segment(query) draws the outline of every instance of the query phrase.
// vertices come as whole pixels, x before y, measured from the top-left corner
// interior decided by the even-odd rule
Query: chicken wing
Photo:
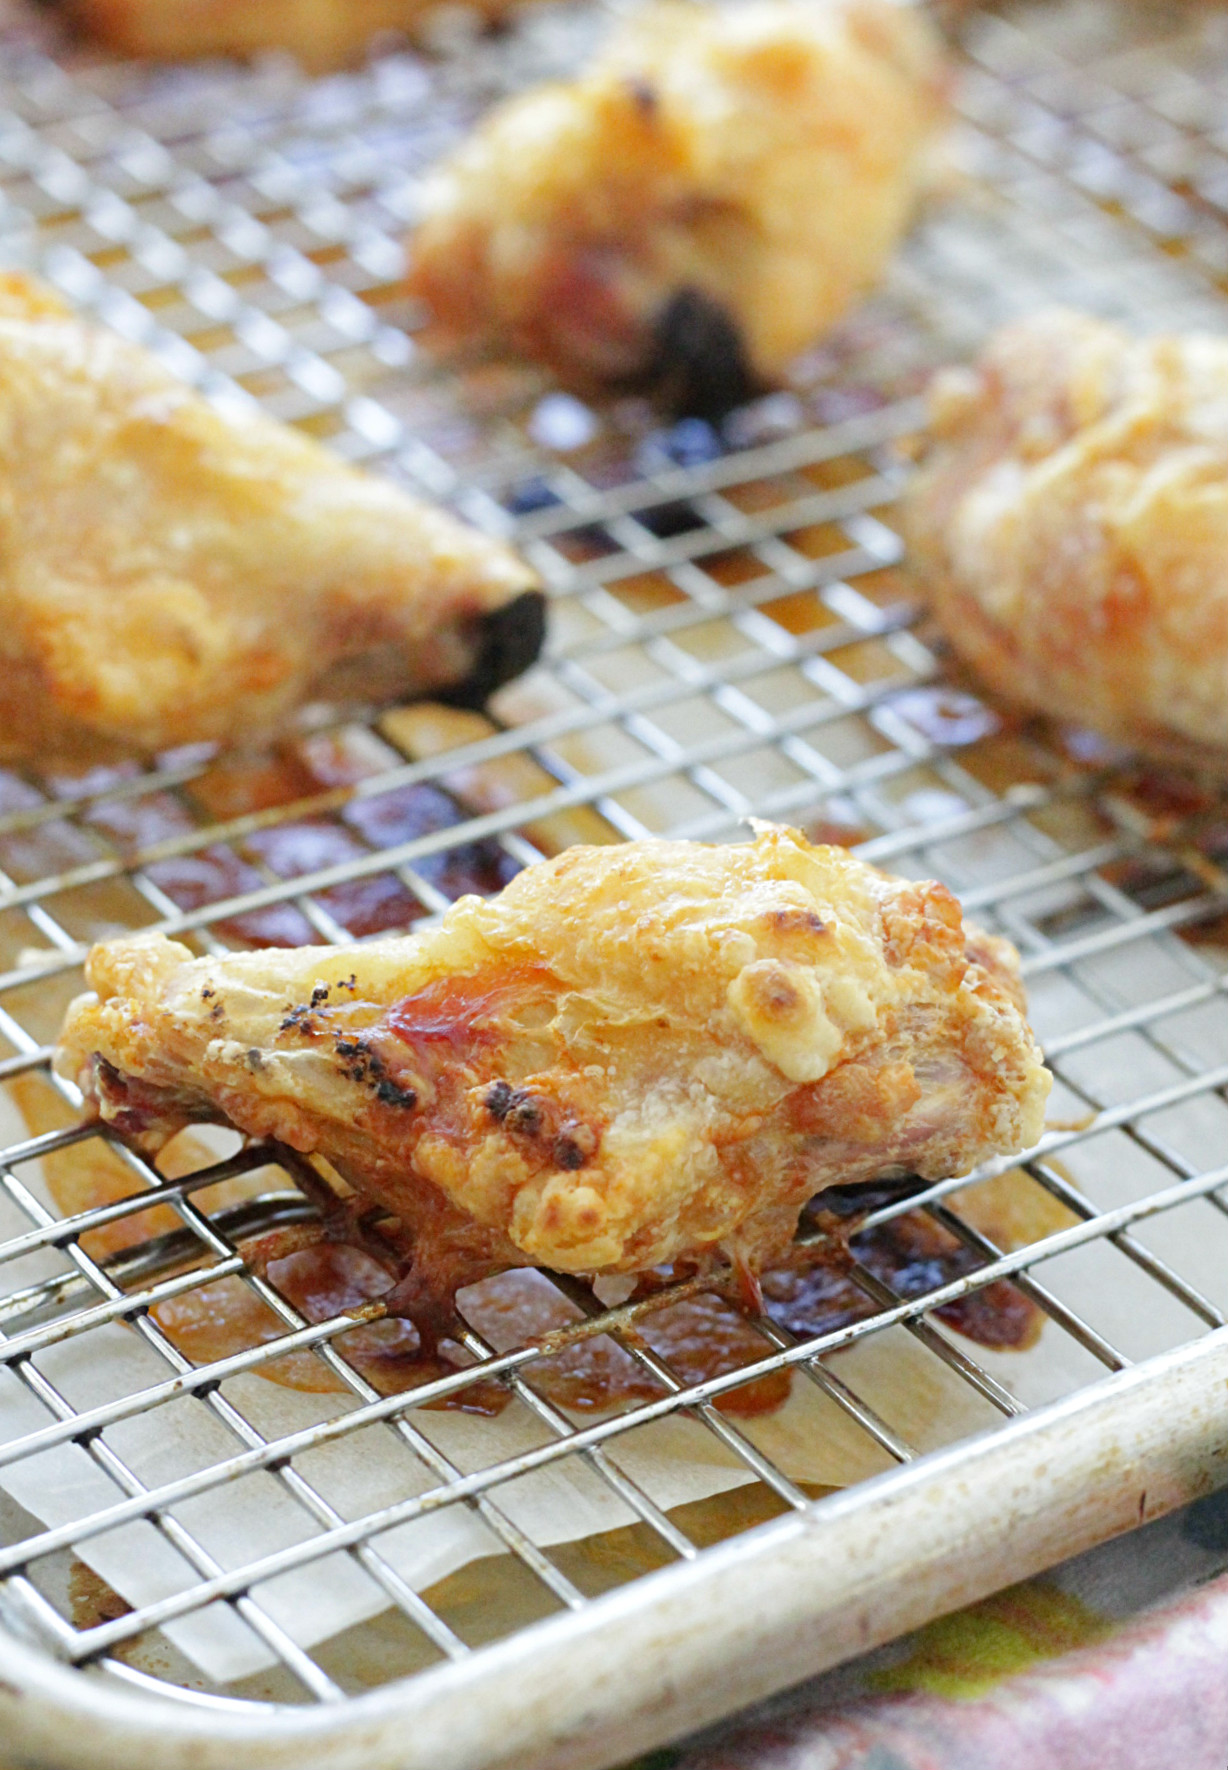
[[[70,1007],[56,1061],[121,1133],[151,1150],[190,1120],[219,1120],[327,1159],[352,1187],[398,1219],[413,1261],[399,1304],[421,1322],[464,1285],[497,1270],[533,1264],[573,1274],[637,1273],[668,1262],[701,1270],[725,1256],[747,1276],[788,1252],[802,1206],[820,1189],[886,1176],[959,1174],[994,1153],[1016,1152],[1038,1139],[1050,1081],[1021,1010],[1014,954],[1007,944],[963,927],[958,904],[944,886],[891,879],[837,848],[812,848],[797,831],[760,824],[754,842],[731,847],[657,841],[574,849],[521,873],[494,899],[461,898],[433,931],[347,949],[255,952],[200,960],[164,937],[135,935],[96,946],[87,967],[92,991]]]
[[[673,404],[701,412],[729,408],[756,378],[772,379],[876,280],[910,217],[942,106],[942,64],[935,39],[918,11],[882,0],[746,0],[724,7],[663,0],[634,18],[575,82],[540,88],[497,108],[428,183],[411,252],[410,289],[429,303],[445,335],[501,340],[583,381],[655,380]]]
[[[312,440],[264,416],[226,418],[142,349],[75,318],[48,288],[12,275],[0,287],[0,756],[55,755],[97,762],[111,753],[264,736],[307,700],[368,702],[442,688],[474,701],[533,661],[542,639],[543,605],[531,573],[511,552],[385,481],[345,465]]]
[[[940,374],[931,393],[932,446],[905,505],[905,526],[925,591],[953,647],[1003,696],[1158,757],[1224,772],[1228,762],[1228,339],[1194,335],[1136,340],[1115,327],[1071,311],[1052,311],[1006,327],[989,342],[977,366]]]
[[[305,67],[315,72],[338,68],[355,59],[378,32],[413,31],[430,12],[439,10],[440,0],[53,0],[88,34],[120,54],[150,59],[179,60],[215,55],[249,56],[275,47],[291,50]],[[493,20],[503,17],[517,0],[465,0],[473,10]]]

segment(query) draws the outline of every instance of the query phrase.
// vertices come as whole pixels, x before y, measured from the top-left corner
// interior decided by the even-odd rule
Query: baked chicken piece
[[[440,0],[48,0],[59,7],[86,33],[120,54],[149,59],[178,60],[215,55],[249,56],[272,48],[288,48],[307,69],[319,72],[340,67],[356,59],[378,32],[413,32],[432,11],[439,11]],[[505,16],[517,0],[465,0],[472,10],[493,20]]]
[[[991,339],[976,366],[940,373],[930,395],[932,446],[906,500],[905,526],[923,586],[952,645],[1003,697],[1087,728],[1162,760],[1206,767],[1222,775],[1228,762],[1228,339],[1194,335],[1140,340],[1088,316],[1057,309],[1005,327]]]
[[[530,571],[509,550],[380,478],[356,471],[305,436],[265,416],[226,417],[176,378],[151,354],[74,316],[49,288],[14,274],[0,281],[0,757],[50,755],[94,762],[110,754],[264,736],[307,700],[370,702],[423,691],[475,702],[534,660],[543,636],[543,602]]]
[[[813,848],[793,829],[760,825],[754,842],[732,847],[661,841],[571,849],[520,874],[494,899],[461,898],[433,931],[347,949],[255,952],[200,960],[166,937],[134,935],[98,945],[87,964],[92,991],[69,1007],[56,1063],[123,1135],[150,1151],[191,1120],[218,1120],[326,1158],[357,1193],[396,1217],[411,1264],[396,1305],[427,1331],[459,1287],[502,1269],[536,1265],[578,1275],[636,1273],[667,1263],[701,1272],[727,1257],[754,1293],[754,1274],[787,1255],[802,1207],[820,1189],[887,1176],[960,1174],[991,1154],[1018,1152],[1039,1138],[1050,1081],[1021,1010],[1015,955],[1005,943],[963,927],[958,903],[943,886],[894,880],[836,848]]]
[[[576,81],[539,88],[500,106],[428,181],[411,250],[410,290],[429,304],[444,336],[506,342],[582,382],[655,382],[671,404],[705,414],[729,408],[759,380],[772,380],[875,282],[910,217],[942,110],[943,68],[936,40],[918,10],[882,0],[739,0],[725,7],[661,0],[634,17]]]

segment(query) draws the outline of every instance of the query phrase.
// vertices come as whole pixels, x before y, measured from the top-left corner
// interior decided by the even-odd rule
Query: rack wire
[[[0,41],[0,248],[224,403],[252,400],[520,544],[552,594],[546,664],[499,696],[494,721],[438,729],[403,711],[338,728],[321,722],[293,746],[256,761],[180,751],[143,770],[0,774],[0,1079],[28,1128],[0,1136],[1,1396],[28,1424],[0,1445],[0,1614],[12,1633],[87,1677],[225,1711],[264,1704],[345,1706],[384,1680],[482,1656],[496,1636],[601,1604],[600,1588],[711,1555],[710,1542],[777,1515],[820,1513],[832,1503],[786,1472],[723,1401],[784,1371],[814,1390],[887,1470],[960,1445],[972,1428],[958,1406],[917,1443],[847,1362],[848,1350],[902,1333],[987,1420],[1008,1421],[1223,1327],[1228,1317],[1223,820],[1214,802],[1144,778],[1086,737],[1022,724],[953,678],[913,601],[891,508],[908,473],[926,376],[1011,314],[1060,298],[1145,326],[1223,325],[1228,256],[1227,33],[1219,19],[1080,5],[977,13],[965,21],[957,173],[874,300],[799,366],[789,387],[713,427],[663,424],[640,400],[585,406],[521,363],[427,356],[397,282],[422,170],[492,97],[570,62],[596,27],[592,9],[541,6],[505,37],[388,54],[362,71],[309,83],[285,60],[154,73],[91,59],[14,13]],[[70,1090],[49,1075],[50,1043],[91,939],[121,927],[156,927],[214,953],[239,944],[332,944],[436,916],[473,878],[489,887],[569,841],[661,834],[727,840],[752,813],[838,835],[879,865],[948,881],[979,920],[1016,941],[1056,1084],[1054,1125],[1016,1183],[1051,1212],[1045,1232],[1005,1246],[964,1210],[966,1176],[876,1208],[867,1229],[919,1210],[967,1254],[960,1272],[901,1295],[865,1264],[852,1269],[863,1304],[840,1326],[803,1338],[765,1316],[753,1358],[697,1381],[644,1340],[645,1306],[610,1307],[559,1281],[573,1321],[550,1340],[499,1349],[474,1329],[462,1336],[470,1364],[386,1395],[344,1354],[353,1313],[310,1320],[243,1259],[243,1237],[311,1214],[314,1175],[285,1149],[245,1148],[169,1177],[74,1116]],[[636,1528],[636,1553],[598,1579],[571,1547],[534,1540],[507,1499],[526,1475],[580,1464]],[[742,1505],[702,1518],[662,1502],[622,1455],[639,1428],[673,1417],[690,1421],[740,1467]],[[1005,1279],[1042,1312],[1053,1356],[1039,1389],[950,1329],[950,1306]],[[509,1390],[537,1434],[533,1447],[462,1469],[437,1444],[429,1405],[495,1382]],[[597,1333],[614,1337],[648,1395],[586,1422],[551,1399],[538,1377],[548,1357]],[[386,1551],[396,1530],[462,1508],[485,1534],[487,1584],[415,1586]],[[292,1537],[233,1563],[192,1528],[190,1502],[259,1477],[300,1522]],[[272,1597],[283,1576],[339,1561],[375,1595],[349,1642],[304,1643]],[[165,1326],[164,1306],[225,1279],[238,1283],[278,1330],[223,1356],[192,1356]],[[351,1517],[312,1473],[311,1453],[382,1433],[406,1460],[406,1497]],[[233,1382],[291,1354],[311,1358],[336,1391],[329,1418],[270,1437]],[[126,1527],[176,1571],[161,1596],[131,1607],[105,1588],[85,1615],[79,1589],[90,1546]],[[216,1454],[155,1479],[124,1453],[126,1424],[191,1404],[209,1417]],[[97,1503],[53,1524],[14,1501],[8,1475],[68,1446],[89,1463]],[[56,1362],[119,1322],[141,1352],[142,1379],[96,1398]],[[210,1680],[176,1644],[175,1623],[221,1608],[259,1672]],[[53,1180],[93,1161],[107,1184],[72,1207]]]

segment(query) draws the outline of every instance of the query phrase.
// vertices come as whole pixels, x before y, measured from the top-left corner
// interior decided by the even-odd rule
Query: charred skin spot
[[[417,1106],[417,1093],[411,1088],[405,1088],[385,1076],[375,1083],[376,1098],[384,1104],[410,1110]]]
[[[261,1051],[256,1048],[250,1048],[246,1054],[246,1061],[249,1068],[254,1072],[264,1071],[265,1066],[265,1060]]]
[[[488,1089],[484,1098],[484,1105],[489,1114],[500,1124],[504,1121],[513,1102],[514,1091],[506,1081],[500,1080],[493,1083]]]
[[[535,1138],[541,1134],[546,1122],[546,1102],[521,1089],[514,1091],[503,1121],[506,1129],[515,1134]]]
[[[327,1003],[330,992],[330,985],[321,983],[313,987],[309,1002],[288,1007],[280,1023],[280,1030],[284,1032],[297,1031],[307,1036],[318,1034],[322,1028],[315,1012]]]
[[[211,1001],[215,995],[214,989],[207,985],[202,988],[200,993],[202,1001]]]
[[[487,1090],[484,1101],[487,1110],[509,1135],[525,1140],[540,1158],[548,1151],[552,1166],[567,1171],[575,1171],[584,1167],[596,1151],[599,1139],[592,1126],[570,1117],[560,1124],[558,1107],[555,1103],[526,1089],[514,1089],[505,1081],[499,1080]]]
[[[297,1031],[310,1036],[321,1030],[310,1006],[304,1004],[288,1009],[280,1023],[281,1032]]]
[[[544,641],[546,621],[546,603],[541,591],[526,591],[501,607],[483,615],[476,624],[474,635],[474,660],[469,672],[461,682],[437,692],[436,698],[444,703],[462,707],[481,708],[497,688],[521,674],[537,661]]]
[[[664,404],[680,414],[716,420],[751,397],[758,389],[737,321],[719,301],[696,288],[682,288],[668,301],[653,327],[655,348],[648,375]]]
[[[383,1058],[362,1040],[338,1037],[334,1048],[350,1080],[361,1086],[368,1087],[380,1103],[406,1110],[413,1110],[419,1102],[415,1089],[398,1084],[389,1073]]]
[[[222,1002],[218,1001],[212,1005],[210,1012],[210,1019],[213,1021],[220,1021],[224,1015],[224,1008]]]

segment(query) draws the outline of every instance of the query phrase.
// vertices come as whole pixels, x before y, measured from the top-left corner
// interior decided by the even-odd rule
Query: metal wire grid
[[[1216,9],[1173,10],[1149,15],[1140,41],[1129,24],[1114,36],[1103,9],[1074,6],[1043,33],[1031,32],[1010,15],[984,17],[969,34],[968,47],[977,72],[965,85],[964,104],[974,116],[993,112],[993,131],[1010,142],[1015,164],[1000,169],[1010,181],[1043,187],[1056,178],[1075,187],[1171,255],[1183,256],[1221,288],[1228,265],[1223,223],[1228,203],[1228,164],[1222,109],[1228,84],[1228,42],[1223,15]]]
[[[477,101],[584,32],[582,15],[463,69],[395,58],[364,75],[307,87],[282,68],[148,83],[108,67],[69,74],[42,51],[14,48],[0,88],[0,219],[11,245],[109,323],[158,349],[220,399],[250,396],[519,538],[555,593],[548,695],[508,698],[510,725],[440,759],[400,759],[384,726],[372,771],[356,781],[219,821],[192,794],[209,775],[208,758],[181,755],[142,775],[68,783],[29,776],[0,825],[7,867],[18,842],[75,832],[72,864],[0,880],[6,968],[0,976],[1,1080],[37,1072],[90,931],[89,892],[114,885],[130,892],[130,916],[221,951],[236,917],[292,904],[318,940],[351,937],[326,893],[361,876],[395,876],[427,914],[448,902],[424,863],[477,840],[500,845],[510,865],[534,859],[549,819],[587,808],[615,835],[727,836],[745,813],[839,820],[867,831],[867,858],[952,882],[970,909],[1017,940],[1038,1006],[1064,991],[1078,998],[1077,1024],[1047,1044],[1066,1107],[1097,1118],[1051,1134],[1026,1171],[1073,1214],[1072,1226],[1005,1254],[946,1203],[955,1180],[875,1213],[872,1224],[919,1205],[985,1260],[975,1273],[905,1300],[858,1268],[876,1314],[802,1343],[765,1320],[763,1359],[705,1383],[686,1383],[634,1336],[635,1316],[565,1287],[662,1387],[661,1397],[580,1428],[531,1385],[540,1346],[498,1354],[474,1332],[465,1341],[477,1364],[410,1393],[381,1397],[333,1347],[352,1315],[310,1324],[241,1261],[234,1229],[198,1208],[196,1193],[274,1160],[289,1186],[309,1179],[285,1151],[250,1150],[171,1184],[127,1150],[131,1197],[61,1219],[22,1168],[105,1133],[72,1127],[30,1137],[0,1153],[0,1187],[28,1228],[0,1248],[5,1265],[54,1250],[56,1264],[1,1302],[0,1363],[45,1410],[46,1424],[0,1449],[0,1469],[66,1443],[81,1446],[114,1487],[115,1501],[61,1528],[38,1527],[0,1552],[5,1619],[64,1659],[129,1681],[149,1675],[115,1654],[175,1619],[224,1601],[284,1671],[276,1698],[340,1702],[349,1688],[267,1611],[261,1588],[286,1571],[346,1553],[434,1655],[458,1659],[472,1647],[381,1555],[381,1535],[446,1505],[467,1505],[558,1608],[592,1601],[500,1506],[500,1490],[526,1472],[581,1457],[671,1558],[693,1559],[698,1545],[618,1464],[619,1439],[649,1420],[684,1412],[714,1434],[786,1508],[814,1503],[715,1402],[752,1379],[788,1366],[818,1388],[898,1464],[919,1451],[844,1376],[834,1354],[900,1325],[1003,1417],[1023,1408],[1002,1375],[934,1322],[939,1305],[1010,1276],[1096,1369],[1121,1370],[1132,1356],[1049,1278],[1077,1251],[1109,1246],[1140,1279],[1141,1321],[1178,1306],[1170,1343],[1223,1324],[1225,1302],[1145,1238],[1149,1226],[1201,1201],[1222,1220],[1228,1172],[1204,1153],[1222,1127],[1222,975],[1175,933],[1223,914],[1225,882],[1198,821],[1169,820],[1165,846],[1105,770],[1072,767],[1027,734],[999,734],[971,696],[926,702],[940,662],[912,620],[888,508],[901,484],[922,372],[1002,314],[1062,287],[1143,320],[1216,314],[1207,247],[1170,266],[1061,163],[1036,178],[1034,140],[1016,141],[1019,89],[1058,61],[1028,14],[979,26],[964,154],[975,175],[991,162],[1011,208],[979,189],[965,214],[938,218],[915,244],[883,299],[784,396],[745,416],[732,449],[658,430],[638,407],[595,415],[547,401],[533,372],[477,362],[435,368],[417,358],[393,284],[417,172]],[[537,795],[291,880],[274,876],[250,839],[263,830],[529,754],[543,784]],[[135,1520],[152,1526],[184,1562],[183,1586],[163,1600],[78,1628],[38,1574],[57,1555]],[[238,1568],[221,1567],[176,1514],[187,1499],[264,1470],[302,1510],[305,1537]],[[345,1519],[295,1465],[304,1452],[375,1424],[396,1436],[429,1485],[377,1514]],[[538,1449],[463,1473],[432,1444],[422,1406],[471,1384],[500,1378],[543,1427]],[[155,1303],[235,1274],[286,1324],[283,1338],[195,1366],[149,1315]],[[353,1404],[324,1426],[270,1441],[222,1389],[229,1378],[306,1347],[326,1364]],[[190,1395],[210,1411],[236,1448],[207,1467],[150,1487],[114,1448],[116,1425]],[[110,1320],[128,1322],[166,1374],[131,1394],[82,1407],[47,1375],[46,1353]],[[155,1190],[200,1252],[197,1266],[152,1280],[87,1254],[80,1238],[146,1209]],[[258,877],[252,887],[185,910],[158,883],[159,862],[227,844]],[[161,793],[188,811],[191,826],[148,847],[119,848],[99,834],[98,811]],[[1145,1168],[1134,1196],[1107,1209],[1057,1161],[1101,1141]],[[552,450],[539,440],[561,421],[600,429],[597,444]],[[1083,1062],[1089,1052],[1124,1054],[1115,1095]],[[962,754],[950,745],[961,719],[987,735]],[[1087,109],[1150,109],[1151,89]],[[1180,1110],[1211,1108],[1190,1131]]]

